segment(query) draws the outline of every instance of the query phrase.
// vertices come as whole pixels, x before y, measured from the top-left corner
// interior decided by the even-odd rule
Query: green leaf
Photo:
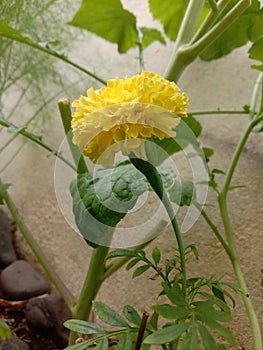
[[[244,45],[249,41],[254,42],[263,34],[263,11],[260,7],[260,2],[257,0],[252,0],[252,5],[240,15],[240,17],[216,40],[202,53],[200,57],[204,60],[208,61],[219,58],[228,54],[236,48],[240,47]],[[223,12],[219,20],[239,1],[236,0],[232,0]]]
[[[167,36],[172,40],[176,40],[178,32],[180,28],[189,0],[173,1],[175,0],[149,0],[150,11],[155,19],[159,20],[163,24],[164,30]]]
[[[199,332],[201,336],[203,345],[204,345],[205,350],[216,350],[217,348],[216,342],[211,334],[204,325],[199,322],[197,323],[199,331]]]
[[[75,332],[82,334],[103,334],[107,332],[100,326],[98,325],[97,324],[82,320],[72,319],[64,322],[64,326],[69,329]]]
[[[103,169],[99,169],[96,173],[90,174],[82,174],[78,176],[76,180],[71,182],[70,189],[73,200],[73,209],[76,223],[81,233],[88,243],[93,246],[110,244],[113,229],[119,222],[136,203],[139,196],[146,191],[151,189],[146,177],[131,164],[130,161],[125,161],[111,168]],[[160,167],[158,170],[162,176],[162,180],[165,187],[170,185],[171,178],[174,173],[170,171],[167,175],[167,169]]]
[[[182,335],[189,327],[191,323],[180,323],[182,324],[177,324],[165,327],[148,336],[144,339],[143,343],[150,344],[164,344],[168,342],[170,342],[176,339]]]
[[[130,12],[123,8],[120,0],[83,0],[80,8],[72,20],[69,24],[89,31],[101,37],[110,42],[118,44],[118,49],[119,53],[126,53],[129,49],[138,45],[138,34],[136,26],[136,17]]]
[[[132,350],[132,341],[131,336],[129,332],[125,332],[125,333],[121,335],[117,346],[116,349],[117,350]]]
[[[136,310],[130,305],[125,305],[123,309],[123,312],[128,321],[129,321],[134,324],[138,326],[141,324],[141,318]]]
[[[12,332],[10,328],[7,324],[7,323],[0,319],[0,338],[4,341],[6,341],[12,337]]]
[[[103,338],[101,341],[99,341],[98,345],[94,348],[97,350],[107,350],[108,348],[108,340],[107,338]]]
[[[112,251],[106,256],[106,260],[111,259],[109,258],[124,257],[138,257],[138,254],[135,252],[130,250],[122,249],[119,249]]]
[[[200,350],[200,346],[198,336],[196,327],[195,322],[189,330],[188,333],[184,339],[183,340],[178,349],[179,350]]]
[[[154,312],[149,319],[148,322],[155,331],[158,329],[158,321],[159,315],[155,312]]]
[[[197,318],[210,328],[215,331],[224,338],[232,345],[235,345],[235,340],[230,330],[222,325],[218,322],[215,320],[223,321],[223,322],[231,320],[225,313],[218,311],[212,308],[202,308],[204,307],[200,308],[199,309],[196,313]],[[221,316],[218,315],[221,313]]]
[[[249,52],[249,58],[263,62],[263,36],[255,42],[254,43],[251,47],[248,52]],[[259,70],[263,71],[263,64],[259,65],[253,65],[252,67]]]
[[[141,258],[136,258],[132,260],[127,264],[126,269],[127,270],[129,270],[133,267],[139,262],[141,261]]]
[[[145,272],[150,268],[150,265],[141,265],[143,266],[139,266],[133,273],[132,278],[135,278],[139,276]]]
[[[203,151],[207,162],[209,162],[210,159],[214,153],[214,150],[210,148],[203,148]]]
[[[170,200],[180,206],[189,206],[191,205],[193,200],[195,200],[196,196],[196,190],[194,185],[193,182],[189,181],[175,181],[173,187],[169,190]]]
[[[155,265],[158,265],[160,261],[161,257],[161,253],[159,249],[160,248],[155,247],[152,252],[152,257],[155,263]]]
[[[167,284],[163,284],[164,291],[167,296],[173,304],[180,306],[184,306],[188,305],[185,299],[185,296],[182,290],[179,285],[175,280],[171,289]]]
[[[178,320],[186,318],[191,314],[191,310],[187,307],[183,306],[172,306],[167,304],[164,304],[160,305],[155,305],[151,307],[155,312],[165,318],[169,319]]]
[[[11,185],[10,183],[0,183],[0,205],[3,205],[4,203],[4,196],[7,190]]]
[[[142,37],[142,48],[144,49],[149,46],[149,45],[155,41],[159,41],[161,43],[165,45],[166,43],[166,42],[160,31],[159,31],[156,29],[141,27],[140,30],[143,36]]]
[[[105,304],[101,302],[97,301],[94,301],[93,304],[94,310],[95,312],[102,321],[109,325],[114,326],[129,328],[129,324],[125,321],[123,317],[116,312]]]

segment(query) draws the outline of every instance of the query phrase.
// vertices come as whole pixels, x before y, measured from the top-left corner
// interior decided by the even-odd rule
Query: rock
[[[17,256],[14,248],[12,242],[12,234],[9,223],[9,219],[7,215],[4,210],[0,208],[0,268],[3,268],[7,266],[17,260]]]
[[[26,299],[46,293],[49,291],[49,287],[47,283],[43,277],[29,265],[26,261],[22,260],[17,260],[7,267],[2,271],[0,280],[2,287],[7,299],[12,300],[22,300]]]
[[[57,345],[57,346],[66,347],[68,342],[69,332],[63,325],[63,324],[67,319],[71,318],[71,313],[67,306],[60,296],[56,294],[51,294],[46,296],[33,298],[28,302],[24,312],[26,317],[27,323],[29,327],[32,331],[36,331],[43,335],[49,334],[49,335]]]
[[[0,339],[0,350],[30,350],[29,346],[26,343],[14,336],[12,336],[9,340],[5,342]]]

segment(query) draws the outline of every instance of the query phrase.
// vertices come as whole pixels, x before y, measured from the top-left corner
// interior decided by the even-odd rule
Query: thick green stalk
[[[179,32],[176,40],[174,49],[166,70],[164,74],[167,79],[174,80],[176,81],[185,67],[188,63],[187,62],[185,66],[181,61],[179,67],[178,64],[174,62],[179,60],[177,60],[178,51],[182,46],[187,44],[191,40],[195,30],[202,10],[204,5],[205,0],[190,0]]]
[[[45,271],[49,279],[53,284],[70,309],[74,306],[75,300],[71,293],[57,274],[36,242],[20,216],[17,209],[10,196],[7,191],[2,195],[6,205],[10,212],[19,230],[23,236],[28,245],[36,257],[38,261]],[[1,179],[0,181],[0,187],[2,184]]]
[[[198,40],[192,44],[190,39],[187,43],[181,43],[180,46],[176,44],[174,53],[169,64],[165,74],[166,79],[177,81],[186,67],[196,59],[202,51],[206,48],[219,37],[236,20],[251,4],[251,0],[241,0],[219,21]]]
[[[87,173],[88,173],[88,169],[85,162],[84,158],[81,153],[79,149],[76,145],[74,145],[72,141],[73,133],[72,135],[71,123],[72,115],[70,105],[70,100],[66,98],[65,98],[58,101],[58,105],[60,113],[60,114],[64,128],[65,134],[67,138],[68,144],[70,148],[75,164],[76,165],[78,174]]]
[[[105,265],[105,257],[108,255],[109,247],[98,246],[97,248],[94,248],[91,259],[89,265],[88,271],[81,292],[80,296],[73,310],[72,317],[74,319],[89,320],[92,304],[99,290],[104,279]],[[73,345],[77,338],[77,334],[73,330],[70,334],[69,345]]]
[[[217,9],[214,8],[214,9],[210,11],[210,12],[201,25],[195,34],[192,40],[192,42],[195,42],[201,38],[212,26],[216,21],[221,14],[222,12],[225,8],[231,1],[232,0],[222,0],[217,3]]]

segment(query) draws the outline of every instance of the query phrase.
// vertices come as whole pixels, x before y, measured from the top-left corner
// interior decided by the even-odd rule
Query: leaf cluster
[[[76,223],[83,237],[93,246],[97,244],[108,245],[111,239],[112,230],[135,204],[140,195],[151,188],[145,176],[139,171],[129,161],[125,161],[106,169],[102,168],[91,174],[81,174],[71,184],[70,189],[73,200],[73,209]],[[159,168],[164,186],[170,186],[175,175],[171,169],[167,172],[167,168]]]

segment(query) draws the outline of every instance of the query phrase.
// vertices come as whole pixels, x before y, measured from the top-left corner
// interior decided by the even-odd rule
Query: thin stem
[[[130,154],[130,159],[132,164],[143,174],[144,174],[150,184],[155,192],[162,202],[167,212],[169,217],[176,237],[180,258],[181,265],[182,283],[182,287],[185,294],[186,292],[186,268],[185,249],[183,243],[182,236],[179,228],[177,222],[172,205],[166,192],[163,185],[161,177],[156,168],[150,163],[134,156],[134,154]]]
[[[75,164],[76,165],[78,174],[88,173],[88,169],[85,162],[84,158],[81,153],[79,149],[76,145],[73,144],[72,139],[73,136],[71,127],[71,123],[72,117],[70,105],[70,100],[65,98],[58,101],[58,105],[62,121],[67,139],[70,148]]]
[[[257,118],[252,120],[249,124],[241,138],[231,160],[229,168],[226,174],[220,196],[226,198],[232,178],[239,159],[244,147],[247,140],[250,134],[253,129],[259,122],[263,120],[263,116],[261,115]]]
[[[229,246],[232,252],[230,260],[232,264],[235,275],[239,286],[242,291],[242,297],[246,310],[250,322],[250,326],[252,333],[254,346],[253,347],[254,350],[263,350],[262,344],[262,340],[260,327],[258,319],[252,302],[250,298],[247,286],[241,269],[240,264],[236,250],[234,238],[231,223],[229,218],[227,206],[225,197],[219,195],[218,199],[219,203],[220,211],[224,226]]]
[[[48,54],[61,60],[79,70],[83,72],[101,83],[105,85],[106,85],[106,82],[102,79],[88,70],[87,70],[81,66],[74,62],[70,60],[65,56],[62,55],[57,52],[35,43],[29,39],[18,34],[18,35],[11,33],[6,34],[2,32],[0,36],[6,37],[14,41],[17,41],[21,43],[37,49]]]
[[[139,73],[141,73],[141,71],[145,69],[144,63],[143,52],[142,39],[143,35],[140,29],[141,28],[137,28],[138,36],[139,40],[138,45],[139,55],[138,60],[139,58]]]
[[[259,92],[261,88],[262,90],[263,78],[263,73],[261,72],[258,77],[255,84],[252,95],[250,106],[250,118],[252,119],[254,118],[256,114],[256,110],[258,98]]]
[[[85,281],[81,291],[81,293],[76,305],[73,310],[72,318],[77,319],[85,320],[89,320],[93,300],[94,300],[99,290],[102,283],[105,270],[105,257],[108,255],[109,247],[98,246],[98,247],[93,249],[93,251]],[[77,338],[77,334],[73,330],[70,334],[69,345],[73,345]]]
[[[40,137],[29,132],[24,129],[24,127],[20,128],[5,119],[1,118],[0,119],[0,125],[1,125],[7,128],[11,128],[15,130],[15,132],[24,136],[42,147],[47,150],[53,155],[60,159],[61,160],[71,168],[75,171],[77,170],[74,165],[73,165],[56,150],[55,150],[41,140],[41,137]]]
[[[250,113],[244,110],[236,110],[238,111],[232,110],[214,110],[212,111],[189,111],[189,113],[188,114],[196,116],[197,115],[214,115],[237,114],[241,114],[245,115]]]
[[[215,225],[210,218],[203,208],[199,204],[195,202],[194,204],[196,207],[200,212],[204,219],[215,235],[216,237],[222,245],[224,249],[231,260],[232,254],[232,253],[228,246],[223,237],[216,226]]]
[[[180,258],[181,267],[182,279],[182,289],[185,294],[186,292],[186,268],[185,249],[183,243],[182,236],[175,216],[173,208],[168,197],[167,193],[164,191],[162,199],[162,201],[165,207],[171,221],[172,226],[175,234],[178,246]]]
[[[54,270],[45,256],[41,249],[36,242],[32,236],[32,235],[24,223],[18,211],[9,194],[5,191],[2,195],[5,203],[9,210],[18,228],[29,246],[36,257],[38,261],[45,271],[48,277],[51,282],[55,286],[57,290],[68,306],[70,308],[72,308],[75,302],[74,297]],[[3,183],[0,179],[0,187]]]
[[[155,236],[159,233],[167,226],[167,222],[163,220],[162,220],[148,233],[149,241],[140,245],[139,245],[132,250],[133,252],[137,252],[143,249],[149,244],[151,243]],[[129,257],[122,257],[117,259],[116,259],[114,263],[110,264],[106,269],[103,277],[103,281],[109,277],[120,268],[128,262],[131,258]]]
[[[143,341],[143,337],[146,327],[147,321],[149,317],[149,314],[145,312],[143,312],[142,320],[140,325],[137,339],[135,347],[135,350],[140,350]]]

